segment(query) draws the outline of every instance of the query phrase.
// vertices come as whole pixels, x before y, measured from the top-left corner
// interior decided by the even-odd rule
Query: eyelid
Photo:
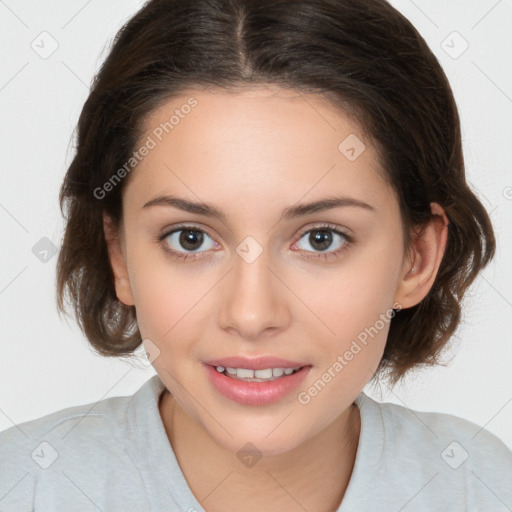
[[[309,254],[306,257],[313,260],[320,258],[328,259],[330,257],[336,258],[338,254],[348,249],[350,245],[355,242],[355,237],[345,232],[344,229],[351,230],[347,228],[343,228],[327,222],[310,225],[302,229],[300,233],[292,245],[293,248],[304,235],[312,231],[319,230],[331,231],[346,239],[342,247],[333,251],[316,252],[314,251],[303,251]],[[161,244],[168,237],[173,234],[182,230],[189,229],[200,231],[207,235],[214,243],[217,247],[219,245],[213,236],[209,234],[208,229],[202,225],[198,225],[190,222],[185,222],[168,228],[164,228],[156,238]],[[163,249],[176,259],[186,259],[189,257],[193,260],[199,260],[207,256],[211,250],[194,252],[181,251],[177,251],[167,246]]]
[[[212,250],[195,252],[179,251],[172,248],[164,241],[174,233],[188,229],[200,231],[207,235],[213,242],[215,246],[219,246],[214,237],[211,236],[206,228],[201,227],[188,222],[176,225],[171,227],[165,228],[157,235],[155,240],[161,245],[163,250],[172,258],[178,261],[184,261],[190,258],[193,261],[198,261],[208,257],[208,253]]]
[[[295,242],[299,240],[305,234],[316,229],[320,230],[321,229],[331,230],[345,236],[349,241],[354,237],[343,230],[352,231],[347,228],[342,228],[336,225],[325,222],[323,223],[310,225],[302,229]],[[196,229],[205,233],[213,240],[216,238],[211,235],[206,227],[200,224],[190,223],[184,223],[178,224],[171,227],[162,228],[159,238],[163,239],[175,232],[180,230],[189,228]]]
[[[345,252],[350,250],[354,243],[356,243],[356,238],[351,234],[345,233],[344,228],[328,223],[323,223],[319,225],[310,226],[303,229],[296,242],[294,242],[292,246],[292,250],[296,250],[304,253],[303,257],[314,262],[318,262],[323,259],[326,263],[330,260],[339,261],[339,259]],[[320,252],[297,249],[293,249],[296,246],[303,236],[311,232],[317,231],[321,231],[323,230],[332,232],[342,237],[343,241],[342,246],[334,250],[318,251]],[[348,231],[352,231],[349,228]]]
[[[321,229],[330,230],[336,232],[348,238],[352,238],[350,234],[343,230],[352,231],[347,228],[345,228],[326,222],[322,223],[312,223],[314,224],[309,226],[302,229],[298,238],[300,239],[303,235],[311,231],[316,230],[323,230]]]
[[[313,231],[321,231],[323,230],[330,231],[338,235],[344,239],[343,247],[335,250],[319,251],[320,252],[312,251],[304,251],[310,255],[309,258],[335,256],[346,249],[354,243],[356,242],[356,238],[350,229],[335,225],[328,222],[318,224],[311,225],[302,229],[296,240],[293,243],[292,247],[296,246],[303,236]],[[301,249],[293,249],[297,251]],[[345,231],[351,232],[349,234]]]
[[[174,225],[170,227],[166,227],[161,230],[160,235],[158,235],[160,239],[163,239],[177,231],[188,229],[194,229],[203,232],[209,236],[212,240],[216,240],[209,232],[208,228],[202,225],[188,222],[185,222],[180,224]]]

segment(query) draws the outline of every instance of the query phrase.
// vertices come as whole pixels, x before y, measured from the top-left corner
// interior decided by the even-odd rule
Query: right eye
[[[208,239],[211,241],[206,250],[214,248],[216,244],[210,236],[203,230],[193,226],[180,226],[178,229],[174,229],[163,234],[159,239],[163,245],[163,249],[172,256],[182,260],[191,257],[196,259],[204,256],[192,256],[196,253],[200,253],[207,252],[199,250]]]

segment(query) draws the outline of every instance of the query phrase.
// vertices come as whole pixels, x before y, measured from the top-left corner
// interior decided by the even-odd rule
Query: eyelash
[[[316,231],[329,231],[338,235],[343,239],[342,246],[338,249],[334,251],[322,252],[308,254],[304,257],[314,260],[321,258],[327,261],[328,259],[337,258],[340,254],[348,249],[355,241],[354,237],[347,234],[339,230],[336,226],[325,223],[324,224],[307,229],[301,232],[297,240],[298,242],[305,234]],[[311,250],[306,252],[311,253]]]
[[[334,251],[314,253],[316,255],[307,255],[304,257],[315,260],[321,258],[327,260],[330,258],[337,258],[340,253],[348,249],[355,241],[353,237],[341,231],[335,226],[328,224],[323,224],[319,226],[315,226],[304,231],[298,236],[297,243],[306,234],[315,231],[330,231],[340,236],[344,239],[342,247]],[[205,230],[191,225],[183,225],[172,229],[157,237],[157,241],[162,245],[163,250],[175,259],[185,261],[190,257],[196,261],[205,257],[206,252],[202,251],[197,253],[182,253],[169,248],[169,246],[164,242],[166,238],[175,233],[185,230],[191,230],[205,234],[212,238]]]

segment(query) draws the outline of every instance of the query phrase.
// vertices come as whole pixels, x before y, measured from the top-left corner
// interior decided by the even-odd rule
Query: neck
[[[167,391],[161,397],[159,407],[166,432],[182,471],[193,494],[208,512],[236,510],[252,511],[261,510],[271,511],[278,510],[300,511],[311,510],[331,512],[339,507],[349,482],[356,456],[360,430],[360,415],[357,406],[353,404],[322,432],[287,453],[262,457],[253,467],[244,467],[237,458],[237,454],[225,449],[213,440],[204,429],[185,412]]]

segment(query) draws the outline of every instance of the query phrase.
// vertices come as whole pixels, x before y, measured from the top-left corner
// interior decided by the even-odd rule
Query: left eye
[[[304,239],[313,247],[313,251],[325,252],[330,248],[332,253],[341,249],[350,241],[348,236],[338,230],[328,227],[319,227],[310,230],[304,233],[297,244],[299,245],[299,249],[311,252],[308,248],[300,247],[300,240]],[[334,247],[331,247],[333,243],[337,238],[337,242]]]
[[[198,250],[203,245],[206,236],[212,243],[209,248],[207,246],[205,250],[211,249],[215,246],[215,242],[203,231],[196,228],[193,229],[189,228],[182,228],[172,232],[164,236],[164,238],[169,246],[171,246],[171,250],[177,252],[181,252],[180,247],[188,252],[203,252]]]

